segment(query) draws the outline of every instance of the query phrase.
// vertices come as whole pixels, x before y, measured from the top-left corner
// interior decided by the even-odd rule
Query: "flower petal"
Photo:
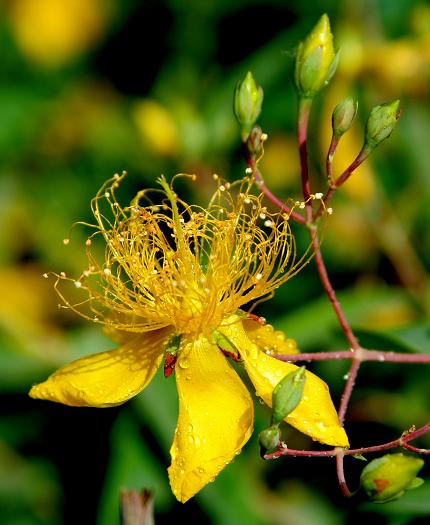
[[[338,417],[330,396],[327,384],[311,372],[306,371],[306,381],[302,400],[295,410],[284,419],[288,423],[313,439],[329,445],[347,447],[349,446],[348,439],[344,430],[339,424]],[[271,406],[273,389],[284,376],[298,368],[296,365],[284,362],[271,357],[263,352],[248,337],[240,320],[227,325],[220,330],[238,349],[248,374],[256,389],[257,395],[261,397],[267,405]]]
[[[242,322],[246,333],[249,339],[258,346],[262,348],[270,354],[294,354],[300,352],[298,348],[295,340],[289,338],[285,338],[285,334],[281,331],[274,330],[273,326],[269,324],[262,324],[252,319],[246,318]]]
[[[176,378],[179,397],[179,417],[171,450],[172,463],[168,470],[172,490],[179,501],[185,502],[212,480],[240,451],[251,435],[253,424],[253,404],[248,391],[234,370],[216,346],[202,336],[195,340],[185,339],[181,342],[180,354],[176,368]]]
[[[144,389],[154,375],[162,358],[164,345],[171,331],[163,329],[145,333],[134,337],[122,346],[114,350],[95,354],[76,360],[53,373],[45,382],[33,386],[29,394],[31,397],[58,402],[68,405],[76,406],[108,407],[123,403]]]

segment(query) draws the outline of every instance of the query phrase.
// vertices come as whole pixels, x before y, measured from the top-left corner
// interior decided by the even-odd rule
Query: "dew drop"
[[[183,357],[179,359],[179,366],[183,369],[187,369],[189,366],[189,362],[187,358],[185,357]]]

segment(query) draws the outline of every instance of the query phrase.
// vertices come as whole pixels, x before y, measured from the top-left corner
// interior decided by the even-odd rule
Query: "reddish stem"
[[[430,364],[430,354],[417,354],[390,352],[377,351],[360,348],[358,356],[355,352],[349,351],[317,352],[313,353],[290,354],[272,355],[277,359],[289,362],[305,361],[342,360],[349,360],[354,359],[362,361],[394,362],[416,364],[420,363],[425,364]]]
[[[255,156],[253,155],[247,150],[246,153],[246,158],[247,166],[251,169],[257,185],[262,192],[267,198],[271,202],[282,211],[286,213],[297,222],[301,224],[305,224],[306,222],[302,215],[293,210],[278,198],[269,190],[265,184],[264,180],[256,164],[255,160]]]
[[[323,198],[321,205],[316,213],[315,212],[314,220],[318,219],[322,214],[327,207],[327,205],[334,193],[352,174],[364,161],[369,155],[371,151],[367,147],[363,147],[355,159],[345,170],[337,179],[333,180],[332,172],[327,171],[327,174],[330,184],[329,188]],[[330,165],[329,169],[331,170],[332,166]]]
[[[339,423],[342,426],[344,426],[345,417],[349,402],[355,383],[360,365],[361,365],[361,360],[355,357],[352,362],[348,373],[347,378],[338,411]]]
[[[337,147],[339,142],[339,137],[333,134],[326,158],[326,173],[329,184],[331,187],[333,180],[333,158]]]
[[[353,495],[350,491],[346,482],[344,471],[344,456],[343,452],[336,455],[336,469],[338,480],[339,486],[343,496],[347,498],[351,497]]]
[[[329,278],[327,271],[320,248],[319,242],[317,234],[316,226],[312,226],[310,229],[313,248],[314,250],[315,262],[320,278],[321,282],[328,297],[331,303],[343,332],[351,347],[354,351],[360,349],[360,345],[351,328],[342,309],[334,289]]]
[[[297,137],[298,141],[301,170],[302,189],[305,205],[307,223],[311,223],[313,214],[312,209],[311,190],[310,185],[308,165],[307,144],[307,136],[310,112],[312,105],[312,99],[306,98],[301,98],[299,101]]]
[[[351,329],[341,308],[334,289],[331,284],[320,249],[317,228],[313,221],[313,217],[311,191],[308,166],[307,145],[307,136],[309,119],[312,103],[312,99],[302,98],[299,100],[298,121],[298,129],[297,133],[300,156],[302,187],[306,210],[306,217],[309,230],[315,258],[315,263],[324,289],[332,305],[344,333],[352,348],[355,350],[361,348]]]
[[[264,455],[264,459],[274,459],[283,456],[306,457],[339,457],[359,455],[370,453],[375,453],[380,452],[394,448],[401,447],[415,452],[421,454],[430,454],[430,449],[423,449],[412,446],[409,442],[429,432],[430,432],[430,423],[427,423],[417,430],[409,431],[403,434],[400,438],[383,444],[353,449],[345,449],[337,447],[330,450],[316,450],[318,451],[297,450],[281,447],[277,451]],[[342,471],[343,474],[343,466]]]

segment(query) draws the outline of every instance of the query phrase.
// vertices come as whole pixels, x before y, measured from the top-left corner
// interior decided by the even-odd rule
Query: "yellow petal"
[[[164,345],[169,335],[169,331],[163,329],[141,334],[132,338],[129,342],[114,350],[91,355],[77,360],[61,368],[55,372],[43,383],[33,386],[29,394],[31,397],[58,402],[68,405],[76,406],[108,407],[123,403],[143,390],[152,379],[162,359]]]
[[[180,350],[181,354],[176,367],[176,378],[179,397],[179,418],[171,451],[172,463],[168,470],[172,490],[179,501],[185,502],[212,480],[240,451],[252,433],[253,419],[253,404],[249,393],[236,373],[217,347],[202,336],[195,340],[183,340]]]
[[[333,405],[326,383],[311,372],[306,371],[306,381],[302,400],[295,410],[286,417],[285,421],[313,439],[329,445],[346,447],[350,446],[344,429],[339,425],[337,413]],[[261,397],[267,405],[271,406],[273,389],[284,376],[298,368],[296,365],[280,361],[267,355],[262,351],[248,338],[241,321],[226,325],[221,330],[238,349],[243,360],[248,374],[256,389],[257,395]]]
[[[247,335],[250,340],[258,346],[262,348],[267,352],[271,354],[294,354],[300,352],[298,348],[295,340],[285,337],[284,333],[280,331],[274,330],[273,326],[269,324],[262,324],[252,319],[244,319],[242,322]]]

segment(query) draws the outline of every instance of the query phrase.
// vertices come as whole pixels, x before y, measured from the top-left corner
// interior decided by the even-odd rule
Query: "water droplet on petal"
[[[181,368],[186,369],[189,367],[189,360],[185,357],[181,357],[183,358],[179,358],[179,362],[178,363]]]

